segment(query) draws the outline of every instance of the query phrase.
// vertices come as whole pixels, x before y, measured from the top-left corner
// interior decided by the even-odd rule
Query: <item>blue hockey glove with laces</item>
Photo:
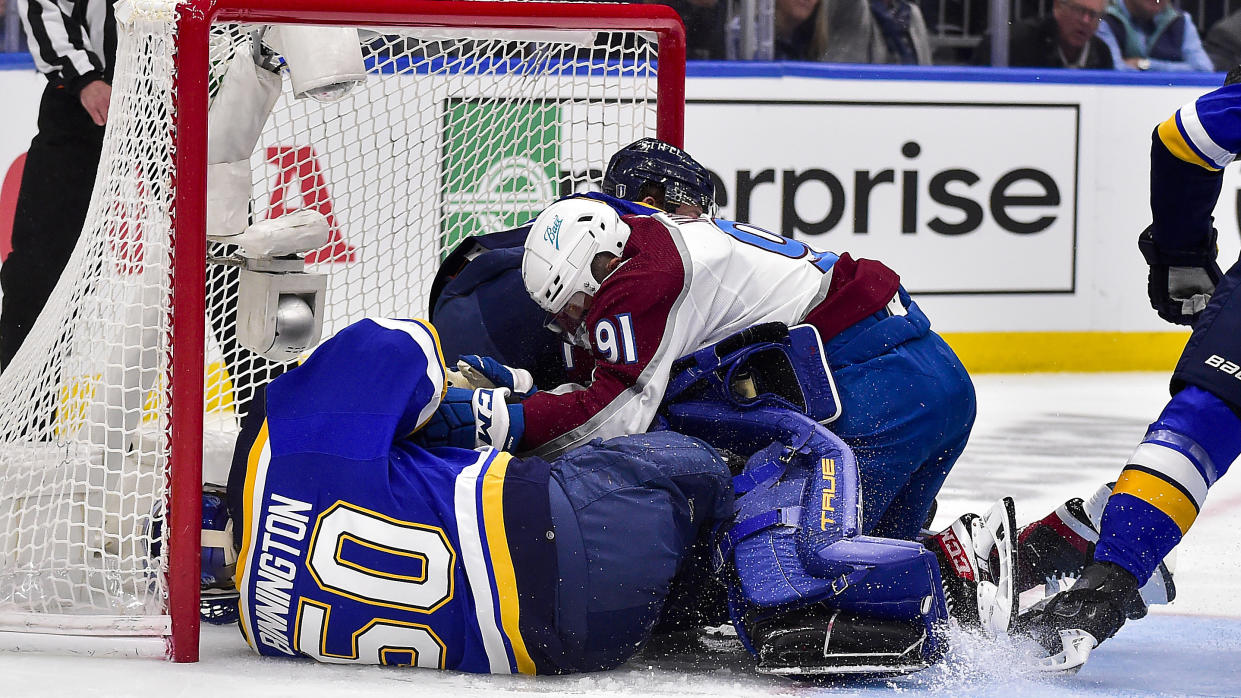
[[[516,397],[525,399],[536,390],[531,373],[525,369],[511,368],[500,363],[493,358],[476,355],[461,355],[457,364],[458,371],[469,381],[471,386],[477,388],[497,387],[508,388]]]
[[[521,404],[507,405],[504,399],[510,391],[505,388],[473,390],[449,387],[441,403],[426,425],[411,437],[414,442],[427,447],[447,446],[470,449],[482,446],[493,446],[507,451],[519,441],[524,430],[524,420]]]

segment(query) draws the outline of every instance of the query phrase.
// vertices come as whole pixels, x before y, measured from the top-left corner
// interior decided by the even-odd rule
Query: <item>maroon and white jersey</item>
[[[519,449],[541,455],[555,454],[592,440],[645,431],[657,412],[669,380],[671,367],[678,358],[755,324],[777,321],[792,325],[807,321],[817,326],[824,341],[856,321],[883,308],[896,293],[900,280],[882,264],[813,250],[803,243],[746,224],[705,218],[691,219],[660,214],[622,216],[631,229],[619,268],[603,281],[584,321],[595,363],[588,388],[573,384],[538,392],[524,401],[525,432]]]

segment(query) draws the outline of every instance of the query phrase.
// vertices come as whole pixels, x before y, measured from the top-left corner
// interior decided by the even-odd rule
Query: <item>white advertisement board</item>
[[[836,100],[767,102],[734,100],[694,102],[694,114],[709,109],[709,121],[730,146],[710,148],[710,166],[722,176],[729,214],[821,248],[846,250],[857,256],[878,258],[896,269],[920,269],[908,284],[910,292],[985,293],[1073,292],[1076,229],[1079,107],[1074,104],[991,103],[982,105],[894,100],[851,101]],[[1025,136],[997,143],[987,136],[999,123]],[[962,261],[970,257],[990,259],[993,263],[962,274]],[[740,133],[769,134],[765,137],[729,138]],[[702,136],[691,127],[696,142]]]
[[[820,79],[801,77],[691,79],[687,85],[686,148],[716,173],[726,199],[722,212],[795,237],[819,248],[879,259],[895,269],[942,332],[1077,331],[1127,332],[1172,330],[1151,311],[1145,293],[1146,268],[1135,239],[1151,218],[1148,204],[1150,136],[1154,126],[1209,87],[981,81],[972,80]],[[1241,245],[1237,212],[1238,172],[1230,167],[1216,214],[1223,266],[1235,260]]]

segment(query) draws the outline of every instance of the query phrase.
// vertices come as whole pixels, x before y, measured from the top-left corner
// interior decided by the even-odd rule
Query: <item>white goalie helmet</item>
[[[630,228],[608,204],[588,198],[572,198],[559,201],[546,208],[535,220],[526,239],[522,264],[522,276],[525,287],[537,304],[549,313],[549,328],[567,335],[577,343],[583,341],[581,323],[600,284],[592,275],[591,264],[597,254],[605,252],[620,256],[630,235]]]

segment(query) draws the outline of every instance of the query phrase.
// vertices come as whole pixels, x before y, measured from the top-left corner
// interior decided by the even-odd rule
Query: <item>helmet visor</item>
[[[712,195],[695,191],[681,182],[674,180],[665,182],[665,199],[671,212],[676,212],[679,207],[684,206],[693,209],[697,209],[697,216],[705,215],[713,217],[716,213],[716,204]],[[692,215],[693,212],[686,212],[682,215]]]
[[[576,291],[568,300],[561,310],[553,314],[549,314],[546,323],[548,328],[569,338],[575,338],[582,333],[584,321],[589,310],[593,298],[583,291]]]

